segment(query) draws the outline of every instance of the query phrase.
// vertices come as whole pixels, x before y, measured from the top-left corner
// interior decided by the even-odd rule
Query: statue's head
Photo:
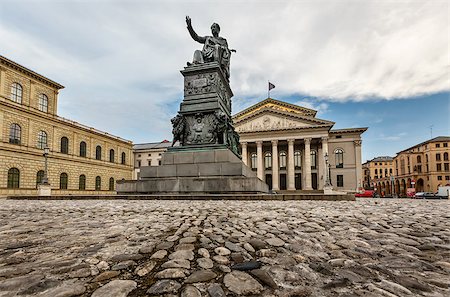
[[[218,36],[220,31],[220,27],[219,24],[215,23],[213,23],[211,27],[211,31],[213,35],[213,36],[217,37]]]

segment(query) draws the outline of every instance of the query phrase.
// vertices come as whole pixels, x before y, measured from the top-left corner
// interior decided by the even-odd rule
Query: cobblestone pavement
[[[353,202],[299,201],[276,202],[272,201],[22,201],[0,200],[0,296],[40,296],[53,297],[86,296],[100,297],[151,296],[292,296],[450,296],[450,201],[367,199]]]

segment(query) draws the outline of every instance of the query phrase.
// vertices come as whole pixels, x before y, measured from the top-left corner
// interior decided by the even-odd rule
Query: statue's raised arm
[[[189,16],[186,16],[186,20],[187,28],[192,38],[196,41],[200,43],[204,44],[206,40],[206,37],[198,36],[198,35],[194,30],[192,26],[191,19]]]
[[[229,67],[231,52],[236,50],[230,50],[226,39],[222,37],[219,37],[220,27],[217,23],[213,23],[211,27],[212,36],[199,36],[194,30],[192,26],[191,19],[189,16],[186,16],[186,20],[187,28],[192,38],[196,41],[205,45],[202,50],[196,50],[194,53],[193,62],[191,63],[188,62],[188,66],[194,64],[198,64],[216,62],[220,65],[227,79],[229,79]]]

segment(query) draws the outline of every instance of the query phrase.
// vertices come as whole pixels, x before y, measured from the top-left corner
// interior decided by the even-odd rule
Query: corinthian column
[[[310,146],[311,138],[306,138],[304,139],[305,145],[305,163],[304,167],[305,181],[305,185],[304,189],[307,190],[312,190],[311,170],[311,155]]]
[[[248,159],[247,146],[247,142],[243,142],[241,143],[242,153],[242,160],[245,165],[249,164],[248,163]]]
[[[263,176],[264,169],[262,147],[262,141],[258,141],[256,142],[257,146],[257,177],[262,180],[264,181]]]
[[[295,190],[295,176],[294,157],[294,139],[289,139],[287,140],[288,142],[288,190]]]
[[[276,140],[272,140],[272,189],[275,190],[279,190],[279,172],[278,153],[278,149],[277,144],[278,146],[278,141]]]

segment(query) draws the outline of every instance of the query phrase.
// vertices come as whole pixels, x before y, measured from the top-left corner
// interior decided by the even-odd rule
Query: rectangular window
[[[148,160],[148,166],[151,166],[151,160]]]
[[[442,180],[442,176],[437,176],[437,178],[438,180]]]
[[[437,153],[436,156],[436,161],[440,161],[441,160],[441,156],[440,153]]]
[[[137,161],[138,165],[137,167],[141,167],[141,161],[139,160]]]
[[[444,163],[444,171],[449,171],[450,169],[449,167],[449,163]]]
[[[439,148],[440,146],[440,144],[438,142],[436,145],[436,148]]]
[[[443,147],[448,147],[448,143],[443,143]]]
[[[162,164],[160,159],[159,161],[158,159],[158,165],[160,166]]]
[[[343,175],[337,175],[337,187],[342,187],[344,186],[344,182]]]
[[[450,176],[445,176],[445,180],[450,180]]]
[[[436,169],[437,171],[441,171],[442,170],[442,166],[439,162],[437,165],[436,163]]]

